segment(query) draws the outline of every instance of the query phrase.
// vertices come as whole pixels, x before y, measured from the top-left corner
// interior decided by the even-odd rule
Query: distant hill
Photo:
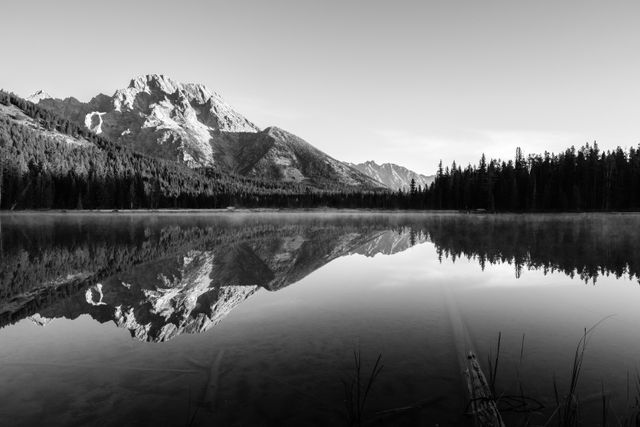
[[[361,172],[385,185],[388,189],[396,190],[400,189],[407,190],[410,186],[412,179],[415,179],[415,185],[423,188],[428,187],[435,179],[434,175],[428,176],[419,174],[404,167],[391,163],[384,163],[380,165],[373,161],[366,162],[352,165]]]
[[[110,140],[145,154],[179,162],[193,168],[209,167],[221,172],[307,185],[319,189],[335,188],[341,186],[361,187],[365,189],[379,187],[379,183],[347,164],[334,159],[297,136],[275,127],[262,130],[227,104],[220,95],[201,84],[179,83],[163,75],[150,74],[132,79],[127,87],[118,90],[111,96],[100,94],[85,104],[75,98],[53,99],[41,90],[30,97],[38,105],[77,123],[83,124],[85,128]]]

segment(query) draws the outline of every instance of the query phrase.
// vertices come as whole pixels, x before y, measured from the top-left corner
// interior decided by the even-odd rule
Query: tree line
[[[470,165],[463,169],[454,162],[450,168],[443,169],[441,162],[434,182],[427,190],[413,193],[413,205],[435,209],[455,209],[459,210],[482,209],[489,211],[601,211],[640,210],[640,144],[637,148],[631,147],[626,151],[620,148],[610,151],[601,151],[596,143],[585,145],[578,149],[572,147],[559,154],[530,155],[526,160],[519,148],[513,161],[487,160],[483,155],[478,165]]]

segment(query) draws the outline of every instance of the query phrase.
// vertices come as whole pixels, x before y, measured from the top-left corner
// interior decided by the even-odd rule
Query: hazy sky
[[[640,1],[490,1],[486,0],[398,1],[349,0],[333,1],[239,1],[140,1],[0,0],[2,55],[0,87],[25,96],[41,88],[58,97],[74,96],[85,101],[99,92],[110,94],[127,84],[133,76],[150,73],[165,74],[179,81],[203,83],[221,94],[237,110],[262,127],[276,125],[293,132],[337,159],[355,162],[370,160],[396,162],[423,173],[433,173],[440,158],[447,164],[476,162],[482,152],[495,157],[512,158],[518,145],[526,152],[554,151],[596,139],[603,148],[640,144]]]

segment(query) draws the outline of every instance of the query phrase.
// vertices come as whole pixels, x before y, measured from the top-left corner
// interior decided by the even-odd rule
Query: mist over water
[[[346,425],[342,380],[353,373],[353,351],[359,348],[367,371],[380,353],[384,367],[367,401],[366,416],[375,425],[468,425],[461,359],[468,350],[474,350],[483,364],[495,351],[498,332],[502,333],[500,369],[495,387],[505,394],[525,392],[545,406],[538,415],[544,420],[553,409],[553,376],[561,389],[567,387],[574,350],[585,329],[604,319],[589,340],[580,386],[584,413],[602,411],[597,396],[604,384],[614,410],[625,409],[627,374],[636,372],[640,343],[636,326],[640,320],[639,214],[549,215],[380,214],[236,214],[153,215],[137,214],[25,214],[0,216],[0,415],[26,427],[46,418],[49,425],[164,425]],[[414,409],[377,417],[379,411],[410,406]],[[519,413],[505,413],[506,420],[518,420]]]

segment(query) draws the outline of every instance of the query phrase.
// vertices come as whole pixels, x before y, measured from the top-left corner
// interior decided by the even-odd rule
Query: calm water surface
[[[501,396],[524,394],[544,406],[530,417],[542,425],[554,412],[553,377],[562,393],[567,389],[575,347],[585,329],[604,319],[590,336],[579,386],[583,425],[599,425],[604,387],[610,415],[627,416],[635,392],[633,382],[640,357],[640,214],[566,215],[342,214],[230,214],[179,215],[73,214],[0,215],[0,425],[113,426],[129,425],[188,426],[208,425],[247,426],[347,425],[343,382],[353,375],[353,351],[360,350],[365,371],[369,371],[380,353],[384,367],[367,400],[365,419],[370,425],[469,425],[471,421],[465,414],[464,354],[474,350],[487,370],[487,358],[496,352],[498,332],[502,338],[496,388]],[[514,425],[524,418],[503,403],[505,420]]]

